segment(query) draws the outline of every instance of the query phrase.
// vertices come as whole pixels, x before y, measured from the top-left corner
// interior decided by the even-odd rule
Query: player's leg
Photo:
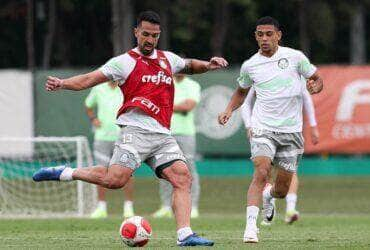
[[[172,202],[172,197],[173,189],[171,183],[163,179],[159,179],[159,193],[161,202],[161,206],[158,210],[153,213],[153,217],[158,218],[171,218],[172,216],[172,210],[171,206]]]
[[[133,195],[134,191],[134,179],[135,178],[131,177],[126,184],[123,189],[124,197],[125,198],[123,206],[123,217],[126,218],[134,216],[134,212],[133,203],[134,199]]]
[[[265,186],[268,181],[271,174],[271,160],[275,153],[275,148],[274,141],[271,140],[271,132],[260,130],[253,129],[250,134],[251,134],[250,140],[251,146],[251,158],[254,164],[254,171],[253,178],[248,190],[247,197],[246,226],[244,234],[244,242],[253,243],[258,242],[257,231],[258,233],[257,224],[257,220],[259,212],[259,206],[261,202],[262,193]],[[266,209],[266,206],[263,211],[264,212],[264,216],[272,220],[274,211],[274,208],[271,209]],[[265,213],[268,210],[269,214]]]
[[[195,136],[174,136],[187,161],[187,166],[188,166],[192,176],[191,197],[192,205],[191,214],[191,218],[198,218],[199,216],[199,209],[198,211],[200,192],[200,182],[199,175],[197,171],[195,162],[196,144],[196,140]]]
[[[192,178],[188,167],[185,162],[186,161],[182,151],[173,137],[168,135],[163,136],[153,135],[152,141],[157,143],[156,149],[146,161],[147,164],[152,167],[158,177],[163,178],[170,182],[173,188],[172,197],[172,209],[176,220],[178,239],[177,244],[180,246],[212,246],[214,242],[201,237],[193,233],[190,224],[191,202],[191,186]]]
[[[257,225],[257,221],[259,210],[259,206],[261,202],[262,193],[265,186],[268,181],[270,175],[271,167],[271,158],[264,156],[257,156],[253,158],[254,167],[254,171],[253,178],[248,190],[247,197],[246,225],[246,228],[244,234],[244,242],[249,243],[254,243],[258,242],[257,231],[258,233]]]
[[[109,162],[112,154],[113,148],[112,144],[114,144],[113,142],[97,140],[95,140],[93,145],[94,149],[93,153],[94,159],[97,165],[105,166],[109,166]],[[107,216],[107,204],[105,195],[106,191],[106,188],[99,186],[97,186],[98,199],[98,203],[96,208],[92,213],[90,217],[93,218],[106,218]]]
[[[286,211],[285,222],[289,223],[290,224],[299,219],[299,213],[296,209],[297,197],[298,188],[299,184],[297,173],[293,173],[292,179],[287,196],[286,197]]]
[[[172,207],[175,217],[177,224],[177,229],[186,227],[190,227],[191,198],[190,197],[191,179],[191,174],[186,164],[182,161],[176,161],[162,171],[162,177],[166,179],[173,187],[172,198]]]
[[[272,187],[267,187],[264,192],[264,204],[269,202],[273,198],[285,198],[289,190],[293,176],[296,173],[298,164],[303,152],[303,138],[302,133],[278,133],[274,135],[274,139],[277,143],[277,148],[274,160],[274,164],[277,168],[277,173],[275,183]]]
[[[212,246],[214,242],[201,237],[192,232],[190,225],[191,203],[191,183],[192,179],[190,171],[186,165],[183,161],[178,160],[173,162],[170,166],[164,168],[161,172],[161,176],[171,183],[173,188],[172,201],[172,207],[176,222],[177,226],[178,238],[177,244],[180,246]]]
[[[84,167],[73,169],[69,167],[63,166],[44,168],[37,171],[33,176],[34,181],[66,181],[79,180],[94,184],[96,184],[106,188],[113,189],[121,188],[127,183],[135,169],[139,167],[142,161],[141,157],[143,153],[138,152],[135,146],[136,141],[142,141],[142,134],[135,134],[135,131],[128,127],[122,128],[120,137],[117,141],[112,158],[110,162],[110,167],[102,166],[88,167]]]

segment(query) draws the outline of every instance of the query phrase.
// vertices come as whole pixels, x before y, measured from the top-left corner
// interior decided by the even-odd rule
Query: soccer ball
[[[125,244],[131,247],[141,247],[147,244],[152,234],[152,230],[150,225],[149,222],[142,217],[140,216],[133,216],[123,221],[120,227],[120,228],[119,232],[122,240]]]

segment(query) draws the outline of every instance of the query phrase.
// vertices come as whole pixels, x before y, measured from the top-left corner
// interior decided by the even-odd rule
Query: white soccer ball
[[[125,244],[131,247],[141,247],[147,244],[152,234],[152,230],[150,225],[149,222],[142,217],[140,216],[133,216],[123,221],[120,227],[120,228],[119,232],[122,240]]]

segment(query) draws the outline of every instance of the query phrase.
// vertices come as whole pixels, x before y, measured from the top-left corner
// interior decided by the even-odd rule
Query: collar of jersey
[[[135,52],[144,57],[146,57],[152,59],[156,59],[157,57],[157,51],[155,48],[153,52],[150,56],[146,56],[142,55],[142,54],[136,46],[133,50]]]

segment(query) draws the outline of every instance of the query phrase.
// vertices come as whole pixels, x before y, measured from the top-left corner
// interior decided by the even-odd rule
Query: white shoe
[[[263,220],[261,223],[261,225],[269,225],[272,223],[275,213],[275,200],[274,198],[268,199],[267,200],[266,195],[263,194],[263,208],[262,212],[263,216]],[[271,186],[271,184],[266,184],[265,189],[269,186]]]
[[[243,242],[246,243],[258,243],[258,235],[257,237],[258,232],[258,228],[256,227],[254,228],[246,228],[245,232],[244,233]]]
[[[291,224],[299,219],[299,212],[296,210],[290,210],[292,211],[287,211],[285,218],[285,222],[289,224]]]

